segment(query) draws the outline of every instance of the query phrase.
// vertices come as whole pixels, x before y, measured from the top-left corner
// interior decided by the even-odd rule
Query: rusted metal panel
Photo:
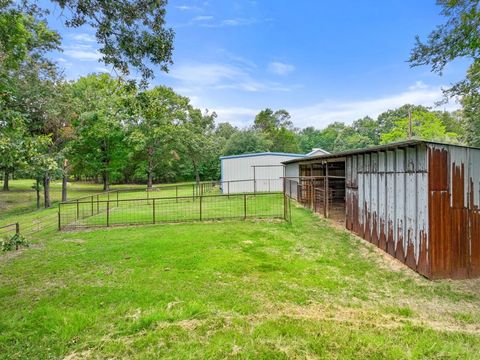
[[[395,146],[350,154],[344,157],[346,169],[346,227],[405,263],[413,269],[430,278],[464,278],[480,276],[480,149],[469,148],[435,143],[418,142]]]
[[[378,161],[378,235],[378,245],[382,250],[386,251],[387,249],[387,208],[388,203],[387,200],[387,190],[386,167],[386,152],[379,152]]]
[[[429,245],[431,262],[430,275],[434,278],[464,278],[480,276],[480,234],[478,230],[479,214],[479,206],[475,199],[478,195],[480,180],[480,174],[478,170],[480,162],[480,150],[449,145],[428,144],[429,186]]]
[[[387,195],[386,202],[387,200],[386,213],[386,251],[393,256],[395,256],[396,229],[396,204],[397,194],[396,190],[395,159],[395,151],[387,151],[386,154],[386,181]]]
[[[417,220],[417,175],[415,171],[416,160],[414,160],[416,156],[412,156],[412,152],[409,147],[407,150],[407,163],[406,161],[407,168],[405,190],[405,197],[406,201],[405,206],[405,216],[406,236],[403,243],[407,265],[412,268],[416,268],[416,263],[414,254],[415,244],[417,240],[416,236]]]
[[[378,164],[378,153],[371,153],[371,162],[370,185],[370,200],[369,211],[371,215],[371,242],[378,246],[379,242],[379,200],[378,202],[379,194],[379,187]]]
[[[405,149],[396,149],[395,160],[395,173],[396,193],[395,216],[395,229],[396,233],[395,240],[395,256],[403,262],[405,259],[404,247],[405,231],[405,213],[406,195],[405,190],[406,186],[405,173]]]
[[[363,190],[364,196],[364,205],[363,203],[364,208],[363,212],[364,218],[364,238],[368,241],[372,242],[372,215],[370,206],[371,202],[371,177],[370,168],[371,170],[370,154],[364,154],[364,167],[363,178],[364,186]]]

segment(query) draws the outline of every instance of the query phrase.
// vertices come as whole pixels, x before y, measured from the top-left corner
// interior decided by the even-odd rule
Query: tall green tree
[[[72,123],[75,129],[75,139],[72,145],[71,160],[77,172],[96,177],[100,173],[104,191],[108,191],[113,174],[117,176],[128,160],[129,150],[127,143],[127,136],[125,124],[131,120],[133,116],[130,105],[136,90],[118,79],[113,78],[106,74],[93,75],[81,78],[72,85],[72,95],[79,115],[73,118]]]
[[[441,13],[446,19],[445,23],[440,25],[430,33],[426,41],[422,41],[417,35],[415,46],[412,51],[409,59],[411,66],[430,66],[431,70],[436,73],[441,74],[447,64],[459,58],[465,58],[472,59],[472,63],[468,71],[468,76],[463,80],[453,85],[447,92],[451,95],[458,95],[462,96],[468,94],[472,91],[478,91],[480,83],[480,34],[480,0],[437,0],[437,4],[441,7]]]
[[[216,148],[213,133],[215,127],[214,122],[217,114],[208,112],[202,113],[200,110],[190,107],[188,116],[184,121],[183,125],[185,132],[185,140],[182,144],[184,152],[191,162],[195,176],[195,180],[198,184],[200,181],[200,173],[210,158],[216,154]]]
[[[453,142],[457,140],[458,134],[447,132],[445,126],[439,118],[434,113],[426,111],[419,111],[417,110],[412,112],[411,116],[412,126],[412,138],[426,140]],[[409,117],[406,117],[395,121],[394,126],[390,132],[382,134],[381,137],[382,143],[389,143],[408,139],[410,132],[410,121]]]
[[[271,145],[269,141],[257,131],[250,129],[240,131],[233,134],[228,140],[224,150],[224,155],[237,155],[247,153],[263,152],[268,151]]]
[[[186,138],[182,138],[181,126],[186,122],[189,115],[190,107],[188,98],[180,96],[174,92],[171,88],[160,86],[144,92],[138,96],[138,115],[133,118],[133,125],[130,136],[130,140],[136,153],[135,157],[138,167],[146,174],[148,190],[153,187],[153,177],[156,171],[169,160],[175,160],[178,156],[178,150],[182,141],[186,141]]]
[[[255,118],[253,128],[256,130],[261,132],[270,143],[270,151],[287,152],[295,153],[300,151],[298,144],[298,140],[296,136],[290,114],[285,110],[282,109],[275,111],[268,108],[261,111]]]

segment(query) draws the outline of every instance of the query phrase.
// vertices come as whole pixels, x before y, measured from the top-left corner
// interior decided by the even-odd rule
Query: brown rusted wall
[[[430,278],[470,278],[480,276],[480,212],[479,208],[480,196],[480,150],[455,146],[428,144],[429,190],[429,224],[430,228],[429,239],[431,249],[429,258],[430,266]]]
[[[423,144],[348,156],[346,160],[346,227],[357,234],[403,262],[413,269],[425,275],[430,276],[428,265],[428,212],[427,161],[426,148]]]

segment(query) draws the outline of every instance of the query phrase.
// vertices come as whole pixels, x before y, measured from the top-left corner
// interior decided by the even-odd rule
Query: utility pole
[[[412,114],[411,107],[409,107],[408,114],[409,121],[409,125],[408,138],[409,140],[412,139]]]

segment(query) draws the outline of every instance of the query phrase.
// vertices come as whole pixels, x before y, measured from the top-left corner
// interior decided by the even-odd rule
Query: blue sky
[[[431,73],[427,67],[411,69],[406,62],[417,34],[425,38],[434,27],[444,21],[434,0],[377,0],[345,1],[229,0],[169,0],[167,22],[176,31],[174,58],[174,64],[168,74],[157,71],[153,84],[171,86],[180,94],[190,97],[194,106],[218,112],[218,122],[227,121],[241,127],[250,125],[258,111],[267,107],[275,109],[284,108],[291,113],[294,124],[299,127],[312,126],[322,128],[334,121],[351,122],[366,115],[377,116],[380,112],[409,103],[431,106],[441,98],[441,87],[463,78],[467,64],[465,60],[448,65],[442,77]],[[93,33],[90,28],[68,29],[62,26],[60,10],[49,5],[53,11],[49,21],[51,27],[59,31],[63,38],[63,53],[53,54],[64,68],[66,76],[71,80],[92,72],[108,71],[104,64],[99,63]],[[451,103],[441,107],[450,110],[458,105]]]

